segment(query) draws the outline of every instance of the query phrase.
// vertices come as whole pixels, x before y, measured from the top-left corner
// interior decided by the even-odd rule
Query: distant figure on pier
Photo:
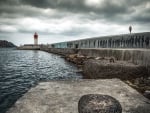
[[[129,29],[131,35],[132,27],[133,26],[129,26]]]

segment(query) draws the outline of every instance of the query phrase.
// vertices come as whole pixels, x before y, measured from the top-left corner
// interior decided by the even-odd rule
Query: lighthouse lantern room
[[[35,31],[34,38],[34,45],[38,45],[38,35]]]

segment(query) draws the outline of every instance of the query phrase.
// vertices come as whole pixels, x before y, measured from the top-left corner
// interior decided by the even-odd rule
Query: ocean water
[[[64,60],[64,59],[57,55],[52,54],[41,51],[23,50],[17,50],[14,48],[9,49],[3,48],[4,49],[0,49],[0,113],[5,113],[16,101],[19,98],[27,92],[30,88],[35,86],[38,82],[52,80],[56,80],[77,79],[81,79],[82,75],[78,73],[77,72],[77,68],[72,64]]]

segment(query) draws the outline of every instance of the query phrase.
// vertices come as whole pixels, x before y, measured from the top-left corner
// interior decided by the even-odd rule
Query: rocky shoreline
[[[73,63],[76,64],[79,69],[79,72],[82,72],[83,76],[83,78],[88,79],[107,79],[118,78],[125,82],[127,84],[135,89],[139,92],[146,97],[150,99],[150,76],[146,67],[133,64],[133,63],[125,61],[119,61],[117,60],[113,57],[92,57],[76,54],[70,54],[63,57],[68,61]]]

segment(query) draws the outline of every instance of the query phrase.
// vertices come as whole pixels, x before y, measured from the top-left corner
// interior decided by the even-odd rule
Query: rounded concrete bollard
[[[81,113],[122,113],[122,108],[120,104],[116,99],[112,97],[107,95],[95,94],[86,94],[88,95],[83,95],[80,99],[78,105],[78,112]]]

